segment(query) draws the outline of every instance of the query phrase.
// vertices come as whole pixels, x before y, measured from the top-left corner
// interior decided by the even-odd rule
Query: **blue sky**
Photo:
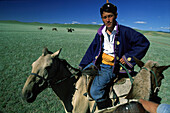
[[[78,24],[101,24],[103,23],[100,16],[100,8],[105,2],[106,4],[106,0],[0,0],[0,20],[17,20],[23,22],[36,22],[47,23]],[[170,0],[109,0],[110,3],[112,3],[118,7],[118,16],[117,20],[119,24],[125,25],[134,28],[144,30],[159,31],[163,31],[170,32]]]

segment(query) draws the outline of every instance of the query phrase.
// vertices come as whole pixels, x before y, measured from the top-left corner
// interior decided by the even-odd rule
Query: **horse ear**
[[[57,57],[58,57],[62,49],[61,47],[60,49],[51,55],[52,58]]]
[[[140,60],[133,56],[134,59],[137,65],[141,68],[144,66],[144,63]]]
[[[42,51],[42,55],[45,56],[48,54],[49,54],[49,52],[47,48],[44,48]]]
[[[166,66],[161,66],[157,67],[157,70],[161,73],[165,70],[170,67],[170,65]]]

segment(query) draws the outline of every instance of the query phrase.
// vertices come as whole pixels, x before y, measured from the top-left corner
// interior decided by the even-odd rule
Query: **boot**
[[[101,102],[97,102],[98,110],[99,110],[110,107],[112,106],[112,102],[111,99],[107,99],[107,100]]]

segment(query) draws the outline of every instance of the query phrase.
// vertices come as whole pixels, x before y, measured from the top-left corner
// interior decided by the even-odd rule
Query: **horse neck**
[[[151,91],[151,75],[149,71],[145,70],[141,70],[135,77],[134,79],[133,86],[133,87],[135,91],[135,93],[138,93],[138,97],[148,100],[149,100]],[[140,86],[142,87],[139,87]]]
[[[55,84],[51,84],[51,87],[56,94],[60,99],[62,102],[63,106],[64,106],[66,111],[72,111],[73,107],[71,102],[72,102],[73,95],[75,91],[75,85],[76,81],[77,81],[75,77],[71,77],[70,79],[70,76],[72,76],[72,72],[71,74],[70,69],[66,68],[68,67],[66,66],[61,62],[63,61],[59,61],[60,63],[58,67],[60,67],[56,70],[59,70],[55,73],[55,77],[59,76],[63,76],[59,78],[61,79],[60,80],[64,78],[68,78],[63,81],[57,84],[53,83]],[[56,65],[58,62],[57,60],[57,62]],[[57,65],[56,66],[57,68]],[[55,81],[55,78],[54,79]]]

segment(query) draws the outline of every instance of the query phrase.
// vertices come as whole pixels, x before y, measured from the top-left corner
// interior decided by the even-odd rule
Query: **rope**
[[[66,79],[74,77],[76,75],[72,75],[72,76],[64,78],[64,79],[59,80],[55,83],[53,84],[58,84],[66,80]]]
[[[119,65],[123,67],[128,75],[129,79],[130,77],[131,84],[133,84],[134,79],[133,79],[128,70],[123,64],[119,63]]]
[[[151,72],[154,76],[156,84],[156,88],[159,88],[158,85],[157,79],[155,74],[151,69]],[[154,92],[155,92],[155,91],[154,90]]]
[[[157,79],[155,74],[151,69],[150,72],[154,75],[156,86],[155,90],[154,88],[154,94],[157,90],[158,89],[159,91],[160,87],[158,85]],[[146,67],[142,67],[142,69],[144,69],[148,71],[149,71]]]

